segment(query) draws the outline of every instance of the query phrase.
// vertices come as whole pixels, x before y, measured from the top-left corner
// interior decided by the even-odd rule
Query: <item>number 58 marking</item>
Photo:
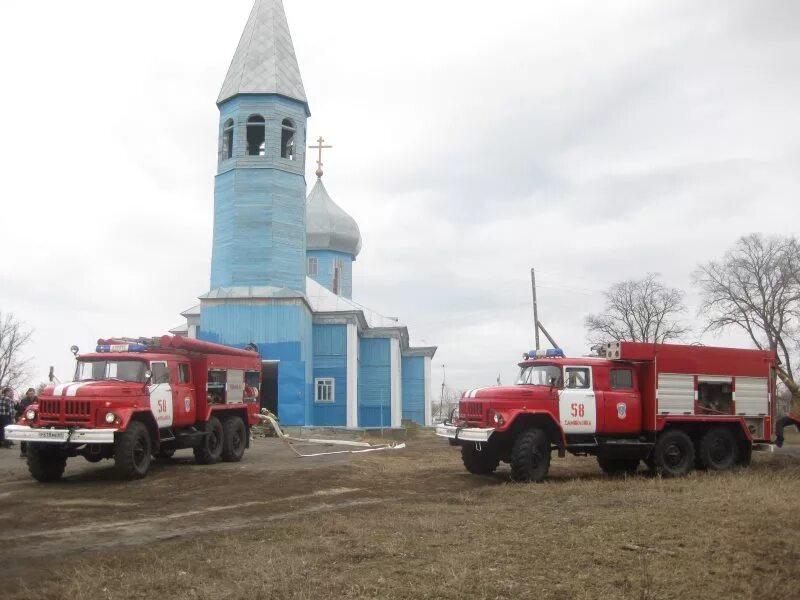
[[[585,408],[584,404],[574,403],[571,406],[571,417],[585,417]]]

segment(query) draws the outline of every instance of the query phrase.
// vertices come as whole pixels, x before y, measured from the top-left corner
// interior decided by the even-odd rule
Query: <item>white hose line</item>
[[[397,444],[393,443],[375,446],[366,442],[351,441],[345,440],[334,440],[311,438],[296,438],[285,434],[275,419],[271,415],[257,414],[256,416],[264,422],[269,423],[280,439],[285,442],[294,453],[300,457],[314,457],[328,455],[348,453],[360,453],[384,450],[397,450],[405,448],[405,443]],[[357,450],[341,450],[308,454],[304,454],[300,452],[293,446],[293,442],[302,443],[333,445],[355,446],[361,448]]]

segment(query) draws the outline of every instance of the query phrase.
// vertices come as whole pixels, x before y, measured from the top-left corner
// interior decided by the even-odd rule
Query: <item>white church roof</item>
[[[308,197],[306,205],[306,230],[307,250],[332,250],[347,253],[356,258],[361,249],[362,241],[359,228],[355,220],[332,200],[319,176]]]
[[[395,328],[406,327],[396,318],[388,317],[332,292],[314,280],[306,277],[306,295],[313,312],[329,313],[334,312],[350,312],[357,311],[363,313],[369,328]]]
[[[256,0],[231,63],[217,101],[218,104],[238,94],[278,94],[307,103],[306,97],[284,9],[281,0]]]

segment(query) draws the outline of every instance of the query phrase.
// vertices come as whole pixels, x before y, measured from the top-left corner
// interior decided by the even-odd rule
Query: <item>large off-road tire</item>
[[[517,437],[513,445],[510,458],[511,470],[511,475],[514,480],[525,482],[540,482],[545,478],[548,472],[550,463],[550,442],[547,434],[543,429],[533,428],[521,432]]]
[[[152,444],[149,432],[145,424],[139,421],[131,421],[125,431],[117,434],[114,447],[115,470],[120,477],[126,479],[140,479],[146,476],[149,470],[151,463]]]
[[[657,473],[664,477],[675,477],[687,475],[694,467],[695,457],[694,446],[691,439],[687,433],[679,429],[667,429],[660,434],[653,451],[653,459]]]
[[[216,463],[220,460],[223,450],[224,432],[222,424],[216,416],[212,416],[205,425],[204,430],[207,434],[199,446],[194,448],[193,450],[196,461],[201,464],[212,464]]]
[[[625,474],[632,475],[636,473],[638,469],[640,460],[637,458],[611,458],[598,456],[597,460],[600,467],[603,472],[609,475],[620,475]]]
[[[710,471],[723,471],[734,467],[739,460],[739,446],[738,441],[729,428],[721,427],[715,427],[704,434],[700,442],[699,449],[699,454],[700,460],[704,467]]]
[[[62,477],[67,461],[67,456],[60,450],[44,444],[28,443],[26,453],[28,468],[31,475],[38,481],[43,483],[57,481]]]
[[[470,473],[478,475],[484,475],[493,473],[497,468],[499,464],[499,458],[496,453],[491,449],[488,444],[484,444],[479,451],[475,443],[464,443],[461,448],[462,461],[465,467]]]
[[[241,460],[244,454],[247,444],[247,429],[241,417],[234,416],[225,420],[223,426],[224,434],[222,448],[222,459],[227,462],[237,462]]]

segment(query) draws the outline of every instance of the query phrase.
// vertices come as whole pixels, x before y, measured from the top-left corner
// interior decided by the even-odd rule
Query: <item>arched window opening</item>
[[[343,262],[341,258],[337,258],[333,261],[334,271],[333,269],[332,289],[333,293],[338,295],[341,293]]]
[[[281,152],[281,157],[291,160],[295,160],[295,135],[296,129],[293,121],[287,118],[282,121]]]
[[[222,154],[223,161],[224,160],[232,158],[233,152],[233,143],[234,123],[232,119],[229,119],[225,121],[223,129]]]
[[[265,118],[259,115],[253,115],[248,118],[247,125],[247,154],[250,156],[265,156]]]

